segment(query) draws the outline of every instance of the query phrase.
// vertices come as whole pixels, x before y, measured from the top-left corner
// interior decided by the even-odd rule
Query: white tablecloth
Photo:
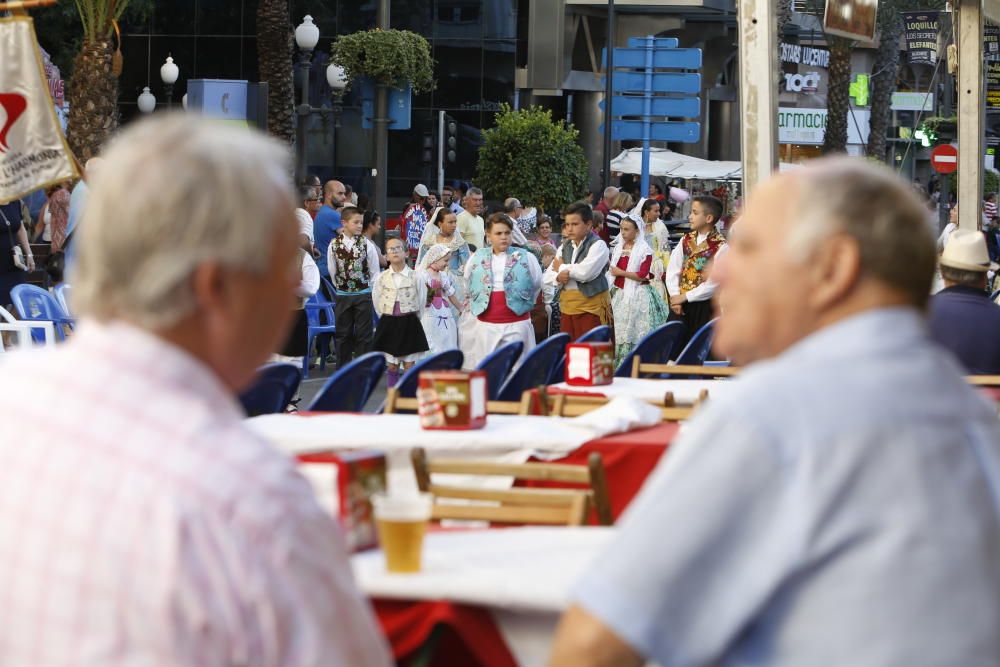
[[[443,599],[461,603],[521,611],[561,612],[567,605],[569,588],[590,561],[615,533],[614,527],[523,527],[485,530],[431,532],[426,535],[423,556],[423,569],[420,573],[403,575],[386,573],[383,553],[377,549],[352,556],[352,566],[360,588],[370,597],[420,600]]]
[[[359,586],[368,597],[416,600],[446,600],[488,608],[518,664],[524,667],[542,667],[547,660],[558,619],[568,605],[570,588],[596,555],[614,536],[615,528],[597,527],[570,528],[527,527],[495,530],[429,533],[425,541],[423,570],[418,574],[398,575],[386,573],[381,551],[366,552],[352,556],[352,566]]]
[[[644,379],[640,378],[619,378],[615,377],[612,384],[589,387],[573,386],[563,383],[552,385],[556,388],[573,391],[590,392],[603,395],[609,398],[629,397],[660,404],[667,392],[672,392],[678,405],[689,405],[694,403],[703,389],[709,391],[709,400],[722,395],[732,384],[733,380]]]
[[[330,414],[317,416],[267,415],[246,420],[247,426],[288,454],[295,455],[353,449],[378,450],[387,454],[389,488],[395,491],[417,488],[409,456],[413,447],[424,447],[431,456],[500,461],[510,463],[523,463],[533,456],[558,459],[592,439],[657,424],[661,418],[658,410],[640,400],[623,398],[581,417],[563,418],[532,416],[490,415],[483,429],[459,431],[424,430],[419,425],[419,418],[415,415]],[[322,505],[335,512],[337,500],[331,496],[336,480],[334,466],[315,464],[302,467],[302,471],[310,480]],[[495,478],[481,485],[493,488],[504,488],[511,485],[511,478]]]

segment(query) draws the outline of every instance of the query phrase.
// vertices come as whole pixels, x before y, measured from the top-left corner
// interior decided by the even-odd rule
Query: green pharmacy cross
[[[849,95],[855,100],[855,105],[861,107],[868,106],[869,102],[869,75],[865,74],[857,74],[854,80],[849,87]]]

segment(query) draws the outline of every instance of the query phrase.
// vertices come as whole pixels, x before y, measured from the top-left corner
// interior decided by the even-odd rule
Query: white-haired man
[[[771,180],[753,193],[715,272],[722,315],[716,340],[721,353],[750,368],[692,422],[627,513],[616,537],[571,594],[574,601],[559,630],[552,666],[640,665],[645,658],[663,665],[863,665],[867,667],[997,665],[1000,654],[1000,498],[1000,433],[995,410],[967,386],[957,365],[930,341],[922,317],[934,270],[935,250],[922,207],[908,186],[885,169],[843,157],[813,164]]]
[[[342,537],[290,460],[245,430],[234,394],[252,379],[256,367],[277,349],[288,329],[298,275],[297,231],[285,149],[265,137],[181,115],[167,116],[128,128],[107,153],[105,167],[91,185],[71,276],[81,323],[76,337],[60,349],[5,361],[0,388],[5,397],[46,397],[46,402],[9,400],[0,405],[0,446],[0,665],[388,665],[392,662],[369,607],[352,582]],[[141,224],[131,224],[128,211],[143,211]]]
[[[610,212],[620,191],[617,187],[609,186],[603,192],[602,198],[593,209],[600,212],[605,219]]]

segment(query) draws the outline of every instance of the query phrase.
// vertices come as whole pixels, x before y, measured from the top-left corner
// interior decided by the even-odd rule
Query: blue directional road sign
[[[699,69],[702,65],[702,49],[688,48],[686,49],[654,49],[652,56],[652,67],[657,68],[692,69]],[[646,65],[647,48],[616,48],[614,54],[614,68],[633,68],[644,69]],[[602,53],[602,58],[606,58],[606,48]]]
[[[699,142],[700,128],[700,123],[694,122],[658,121],[649,124],[650,130],[649,140],[689,143]],[[616,140],[641,140],[645,138],[643,134],[645,122],[640,120],[612,120],[612,138]],[[603,131],[603,124],[600,129]]]
[[[683,118],[690,118],[699,117],[701,112],[700,97],[651,97],[649,116],[667,116]],[[613,112],[615,117],[634,116],[646,116],[645,105],[645,98],[641,96],[629,96],[615,95],[613,99]],[[604,100],[599,102],[599,109],[604,110]]]
[[[657,49],[664,48],[677,48],[679,45],[679,40],[676,38],[661,38],[639,37],[630,37],[627,42],[629,48],[645,48],[649,42],[652,42],[652,46]]]
[[[651,91],[659,93],[681,93],[696,94],[700,92],[701,86],[701,74],[694,73],[654,72],[651,76]],[[615,71],[613,74],[612,85],[615,92],[643,92],[646,87],[646,74],[641,72]]]

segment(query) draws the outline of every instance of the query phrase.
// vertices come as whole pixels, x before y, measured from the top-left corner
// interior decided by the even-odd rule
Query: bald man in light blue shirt
[[[574,588],[572,605],[559,628],[551,666],[640,665],[648,659],[664,667],[704,665],[748,666],[983,667],[1000,665],[1000,426],[995,409],[967,385],[957,365],[929,340],[922,314],[934,271],[935,252],[921,206],[904,183],[879,167],[844,158],[820,161],[768,182],[755,192],[733,233],[730,252],[715,269],[721,317],[716,340],[718,350],[747,369],[724,396],[713,400],[689,425],[623,518],[618,536]]]

